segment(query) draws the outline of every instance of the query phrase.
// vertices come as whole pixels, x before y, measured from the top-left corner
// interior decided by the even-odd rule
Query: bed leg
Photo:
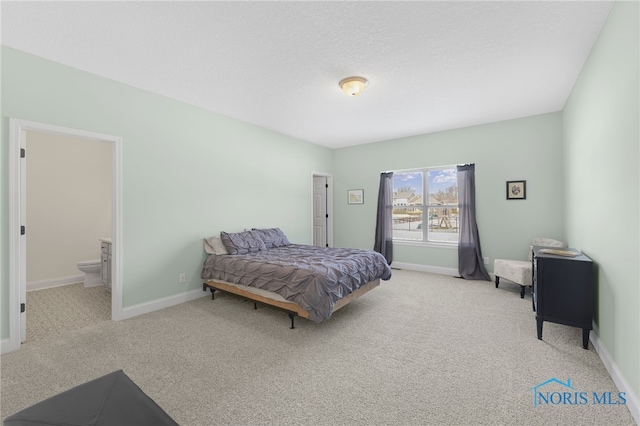
[[[295,329],[294,322],[294,320],[297,314],[293,313],[290,313],[288,314],[291,320],[291,325],[290,329]]]
[[[208,288],[211,291],[212,295],[212,300],[215,300],[214,293],[215,289],[212,287],[208,287],[206,283],[203,283],[203,288],[202,290],[206,292]]]
[[[257,310],[257,304],[258,303],[254,302],[254,310]]]

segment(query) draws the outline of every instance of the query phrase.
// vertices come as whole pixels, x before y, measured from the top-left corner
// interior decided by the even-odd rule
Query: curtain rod
[[[438,166],[410,168],[411,169],[400,169],[383,171],[380,173],[398,172],[415,171],[424,169],[429,168],[450,168],[459,166],[463,166],[469,164],[474,164],[472,163],[461,163],[457,164],[449,165]]]

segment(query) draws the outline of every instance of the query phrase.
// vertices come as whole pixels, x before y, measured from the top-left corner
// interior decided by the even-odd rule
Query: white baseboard
[[[459,273],[457,269],[451,268],[440,267],[399,262],[392,262],[391,268],[411,270],[422,272],[436,273],[437,274],[452,276],[459,276]]]
[[[3,354],[11,352],[16,350],[19,349],[19,343],[17,347],[16,347],[14,342],[10,339],[9,338],[5,338],[5,339],[0,340],[0,354]]]
[[[194,290],[163,298],[123,308],[122,312],[118,315],[117,320],[122,320],[131,318],[148,313],[183,303],[198,299],[199,298],[207,296],[208,292],[205,292],[201,289]]]
[[[32,291],[62,286],[66,285],[73,284],[84,281],[84,275],[80,274],[81,275],[77,275],[44,280],[28,282],[26,285],[26,292]]]
[[[619,392],[625,392],[626,396],[626,405],[635,421],[640,426],[640,402],[630,386],[624,378],[612,357],[595,332],[592,330],[590,333],[590,339],[596,351],[615,384]]]
[[[393,262],[391,267],[397,269],[413,270],[413,271],[434,273],[444,275],[458,277],[460,276],[458,270],[453,268],[438,267],[434,266],[414,264],[409,263],[397,262]],[[495,276],[493,273],[489,273],[491,281],[495,281]],[[509,280],[505,280],[509,282]]]

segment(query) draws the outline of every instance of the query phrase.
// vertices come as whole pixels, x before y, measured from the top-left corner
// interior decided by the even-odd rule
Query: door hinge
[[[21,226],[20,229],[20,235],[25,235],[26,231],[26,227],[25,226]]]
[[[329,186],[327,182],[325,185],[325,188],[328,188]]]
[[[25,303],[21,303],[20,306],[20,313],[24,313],[26,310],[26,305]]]
[[[326,218],[330,217],[329,216],[329,214],[326,214]]]
[[[25,158],[26,156],[26,150],[23,148],[21,148],[20,151],[20,156],[21,158]]]

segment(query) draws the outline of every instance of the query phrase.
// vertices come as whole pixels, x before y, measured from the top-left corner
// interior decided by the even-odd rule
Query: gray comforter
[[[329,248],[292,244],[282,247],[275,247],[253,253],[238,255],[210,255],[204,262],[201,278],[225,281],[231,283],[245,285],[277,293],[286,299],[296,303],[309,313],[310,319],[319,323],[329,318],[337,301],[367,283],[376,279],[388,280],[391,276],[391,270],[383,256],[375,251],[350,248]]]

